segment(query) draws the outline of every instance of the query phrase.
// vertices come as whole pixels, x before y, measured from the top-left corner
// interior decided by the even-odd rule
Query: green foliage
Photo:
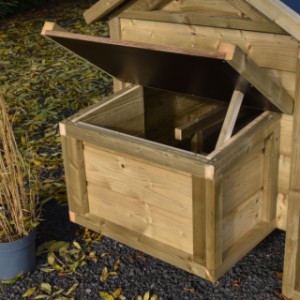
[[[44,0],[0,0],[0,19],[9,16],[13,15],[21,11],[23,11],[29,8],[35,7],[41,5],[43,1]]]

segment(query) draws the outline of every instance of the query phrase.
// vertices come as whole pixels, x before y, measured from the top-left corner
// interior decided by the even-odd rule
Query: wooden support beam
[[[166,22],[173,23],[194,25],[214,27],[223,28],[262,32],[278,34],[283,34],[286,32],[277,25],[271,22],[254,21],[247,18],[240,17],[226,16],[217,16],[206,14],[201,13],[185,12],[181,12],[151,11],[138,11],[128,10],[123,12],[119,16],[120,18],[151,21],[160,22]]]
[[[225,44],[221,44],[218,51],[227,53],[226,58],[226,62],[251,84],[254,86],[267,98],[281,111],[287,114],[292,114],[294,107],[294,101],[293,99],[282,86],[278,78],[272,73],[260,67],[244,52],[237,46]]]
[[[244,96],[244,93],[236,89],[233,93],[223,125],[216,145],[216,148],[220,148],[227,140],[229,140],[233,132],[233,131],[238,115]]]
[[[105,17],[106,16],[115,9],[127,1],[124,0],[101,0],[97,2],[94,5],[84,12],[83,16],[87,24],[89,24],[100,19]]]

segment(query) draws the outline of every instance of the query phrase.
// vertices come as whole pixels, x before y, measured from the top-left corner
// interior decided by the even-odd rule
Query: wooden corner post
[[[300,299],[300,245],[299,241],[300,237],[300,48],[299,46],[297,69],[297,74],[296,89],[294,118],[293,127],[291,168],[290,179],[290,183],[288,205],[285,252],[284,263],[283,286],[283,293],[285,296],[294,300]]]

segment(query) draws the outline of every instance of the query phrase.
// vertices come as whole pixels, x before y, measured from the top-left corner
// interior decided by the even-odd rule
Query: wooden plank
[[[296,68],[297,42],[289,36],[246,31],[239,31],[231,29],[216,28],[204,26],[192,26],[184,24],[169,23],[163,22],[155,22],[144,20],[134,20],[121,18],[122,37],[127,40],[179,47],[183,49],[196,49],[217,50],[220,43],[228,43],[237,45],[255,61],[258,66],[265,68],[269,68],[291,72],[295,72]]]
[[[155,11],[137,11],[129,10],[121,13],[118,17],[122,18],[140,20],[144,20],[158,22],[168,22],[173,23],[194,25],[215,27],[224,28],[244,30],[278,34],[285,34],[285,31],[275,24],[270,22],[253,21],[243,17],[233,16],[215,16],[210,12],[206,13],[184,12],[177,12]]]
[[[83,122],[88,119],[96,116],[100,114],[102,110],[113,109],[117,109],[119,102],[127,102],[131,99],[138,99],[143,96],[143,87],[136,85],[130,86],[123,90],[115,93],[111,95],[105,97],[96,103],[86,108],[81,110],[73,115],[64,122],[67,122],[71,120],[75,123],[78,122]],[[137,110],[140,111],[140,109]]]
[[[216,121],[222,119],[223,121],[226,112],[225,107],[221,106],[206,113],[201,116],[191,120],[187,122],[182,125],[175,128],[175,139],[179,140],[183,140],[189,138],[198,131],[201,130],[209,125],[214,123]]]
[[[149,161],[176,170],[190,173],[196,176],[203,177],[210,176],[210,173],[207,173],[207,169],[214,168],[206,164],[210,161],[201,155],[194,156],[195,154],[183,150],[160,144],[154,142],[124,134],[107,129],[83,123],[78,123],[75,125],[71,123],[63,123],[64,130],[68,136],[75,137],[95,146],[102,149],[109,149],[113,152],[126,154],[134,157],[137,159]]]
[[[220,107],[223,103],[216,102],[201,98],[164,91],[153,89],[145,89],[145,116],[146,138],[158,141],[162,136],[171,135],[174,139],[174,128],[180,128],[182,124],[186,124],[191,120],[202,119],[202,116]]]
[[[143,204],[148,204],[154,207],[159,207],[164,211],[171,211],[175,216],[179,216],[183,218],[192,219],[192,179],[190,175],[186,173],[180,173],[173,170],[154,165],[147,161],[143,162],[137,160],[133,157],[125,155],[112,153],[109,151],[103,151],[85,143],[85,149],[84,153],[86,169],[86,176],[88,183],[100,188],[109,190],[117,194],[123,195],[139,201]]]
[[[266,97],[278,108],[283,112],[288,114],[292,114],[294,106],[294,100],[289,95],[283,88],[277,77],[274,76],[260,67],[258,67],[254,61],[238,47],[235,47],[232,58],[227,58],[226,61],[248,81],[253,85]],[[221,45],[219,49],[224,52],[228,46],[226,45]]]
[[[120,242],[128,245],[134,248],[149,254],[155,257],[178,267],[203,278],[206,278],[207,271],[205,267],[193,261],[192,255],[181,250],[170,246],[166,244],[147,237],[121,226],[95,216],[89,214],[84,217],[80,216],[76,216],[76,223],[80,224],[83,226],[91,228]],[[95,224],[99,224],[99,226],[95,226]]]
[[[217,141],[216,148],[218,148],[222,146],[225,142],[229,140],[232,135],[233,131],[238,115],[242,102],[244,98],[244,93],[236,89],[233,93],[225,118],[222,128]]]
[[[264,159],[264,171],[263,194],[263,221],[268,222],[273,221],[276,217],[276,202],[278,191],[278,175],[279,153],[279,128],[274,131],[274,133],[265,140]]]
[[[240,205],[236,207],[226,215],[223,216],[222,223],[222,231],[223,251],[225,251],[236,243],[240,240],[249,232],[262,221],[263,209],[263,201],[262,189],[258,193],[248,199],[244,199],[244,200]]]
[[[193,188],[193,206],[192,210],[193,214],[192,218],[193,222],[193,258],[196,263],[204,264],[205,260],[205,255],[206,251],[205,246],[205,242],[206,238],[205,233],[205,221],[206,217],[205,212],[205,179],[193,176],[192,182]]]
[[[273,222],[269,224],[262,222],[255,226],[252,230],[246,234],[236,243],[228,249],[223,253],[223,262],[221,266],[217,269],[215,275],[217,279],[226,272],[230,268],[247,254],[275,229],[275,223]]]
[[[299,271],[300,267],[299,262],[300,244],[299,246],[300,208],[300,195],[299,191],[300,183],[300,138],[299,140],[300,132],[300,56],[298,56],[297,83],[296,88],[295,107],[293,128],[292,143],[291,171],[290,176],[290,183],[288,205],[287,226],[284,264],[283,285],[283,292],[287,297],[291,298],[299,283],[300,277]]]
[[[296,39],[300,42],[300,16],[295,12],[284,4],[284,3],[279,0],[263,0],[265,1],[257,0],[245,0],[250,4],[265,15],[271,20],[273,21],[284,29],[289,33]]]
[[[226,169],[230,169],[235,163],[235,161],[242,157],[249,152],[258,145],[259,148],[264,149],[264,139],[270,135],[273,131],[273,130],[279,126],[280,114],[267,112],[265,112],[242,129],[231,138],[228,142],[224,144],[224,147],[215,150],[205,157],[212,161],[216,167],[218,172],[225,172]]]
[[[233,165],[230,169],[223,173],[223,198],[222,202],[223,206],[223,216],[228,215],[231,211],[235,211],[236,208],[240,206],[243,202],[257,194],[260,193],[263,188],[263,180],[264,172],[263,168],[264,158],[263,149],[259,149],[257,150],[253,150],[244,156],[246,157],[239,158]]]
[[[65,178],[67,186],[69,208],[72,212],[80,214],[84,214],[89,211],[88,198],[86,186],[85,164],[84,160],[83,151],[83,147],[82,142],[71,137],[65,136],[63,130],[61,132],[62,136],[61,137],[63,158],[65,170]]]
[[[222,263],[222,198],[222,178],[220,177],[213,181],[207,180],[205,183],[205,214],[206,218],[205,219],[206,225],[205,230],[206,244],[206,252],[205,256],[206,260],[206,266],[209,271],[207,275],[208,279],[210,276],[213,281],[215,277],[214,275],[215,271]]]
[[[87,24],[89,24],[100,19],[105,17],[114,10],[127,1],[124,0],[101,0],[97,2],[87,10],[85,11],[83,15],[85,20]]]
[[[263,14],[256,9],[251,5],[244,0],[227,0],[227,1],[242,12],[242,14],[243,14],[248,17],[252,20],[256,22],[259,22],[270,23],[270,20]]]
[[[154,240],[167,244],[173,247],[184,251],[191,254],[193,253],[193,229],[192,219],[180,216],[168,209],[164,209],[160,206],[151,204],[148,199],[144,202],[140,199],[121,193],[116,192],[98,185],[89,181],[88,189],[90,210],[94,215],[134,231]]]

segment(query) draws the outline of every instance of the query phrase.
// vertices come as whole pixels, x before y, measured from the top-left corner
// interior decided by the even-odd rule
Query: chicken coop
[[[300,202],[300,67],[299,61],[300,15],[279,0],[156,0],[148,1],[100,0],[83,14],[87,23],[108,19],[111,38],[106,38],[70,33],[54,23],[45,23],[42,34],[114,77],[114,94],[60,123],[71,222],[85,226],[208,280],[215,281],[276,228],[287,231],[283,287],[285,296],[300,300],[299,230]]]

